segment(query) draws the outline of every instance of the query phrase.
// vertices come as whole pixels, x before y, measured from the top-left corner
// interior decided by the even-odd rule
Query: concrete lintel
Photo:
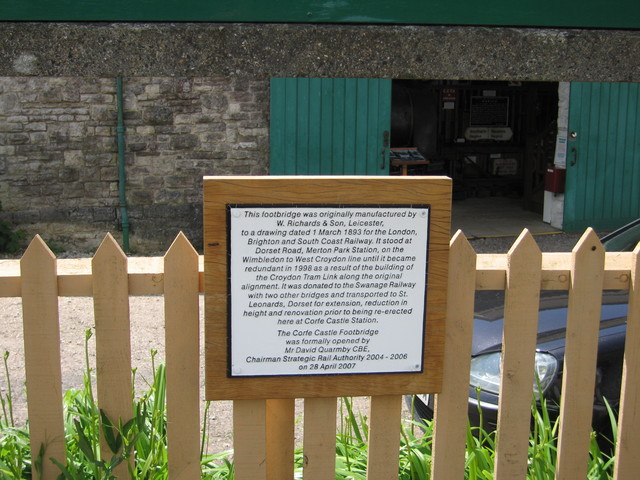
[[[446,79],[580,81],[609,81],[640,82],[640,31],[430,26],[301,24],[123,23],[0,23],[0,76],[83,76],[87,77],[128,76],[241,76],[255,79],[282,76]]]

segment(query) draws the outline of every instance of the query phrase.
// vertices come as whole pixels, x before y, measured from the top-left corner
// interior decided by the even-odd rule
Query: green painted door
[[[270,106],[270,174],[275,175],[387,175],[389,171],[389,145],[391,102],[391,79],[330,79],[308,78],[272,78],[271,83]]]
[[[624,83],[571,83],[565,202],[563,228],[567,231],[580,231],[590,226],[598,230],[611,230],[640,216],[640,91],[640,84]]]

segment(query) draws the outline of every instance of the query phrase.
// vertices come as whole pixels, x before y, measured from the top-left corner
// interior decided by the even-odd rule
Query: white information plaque
[[[303,205],[299,206],[229,205],[228,209],[229,251],[230,377],[421,372],[423,358],[430,209],[429,205],[339,206]]]

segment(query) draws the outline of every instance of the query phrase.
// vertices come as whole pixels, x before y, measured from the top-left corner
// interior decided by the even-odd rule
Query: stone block
[[[6,141],[2,134],[0,134],[0,154],[2,155],[6,155],[9,157],[13,157],[15,154],[16,148],[15,146],[5,145]]]
[[[233,150],[255,150],[257,147],[257,143],[255,142],[238,142],[233,146]]]
[[[116,157],[115,153],[90,153],[84,155],[84,162],[87,167],[100,167],[112,165],[116,162]]]
[[[247,90],[243,91],[234,91],[229,94],[229,99],[234,102],[242,103],[249,102],[253,102],[254,98],[253,99],[253,94]]]
[[[108,126],[96,126],[93,132],[94,136],[115,136],[116,134],[115,128]]]
[[[64,165],[70,167],[78,167],[84,164],[84,156],[82,150],[70,150],[64,152]]]
[[[15,145],[19,145],[29,143],[30,139],[29,135],[25,133],[10,133],[6,136],[6,140],[8,144]]]
[[[91,105],[89,112],[91,119],[97,121],[104,121],[115,122],[116,116],[115,106],[97,105]]]
[[[135,130],[138,135],[154,135],[156,132],[154,127],[152,126],[145,125],[137,127],[136,128]]]
[[[40,210],[21,210],[19,211],[4,212],[8,215],[8,219],[12,224],[18,225],[38,222],[40,219]]]
[[[218,113],[223,113],[227,111],[228,107],[228,100],[225,95],[220,92],[211,92],[213,93],[203,96],[202,101],[203,111],[210,111]]]
[[[196,135],[186,134],[184,135],[177,135],[172,137],[170,141],[170,148],[173,150],[188,150],[196,148],[200,144],[199,139]]]
[[[80,92],[76,90],[65,89],[65,90],[61,92],[62,101],[64,102],[75,103],[80,101]]]
[[[172,124],[170,125],[157,125],[156,128],[156,132],[160,135],[164,135],[162,134],[168,135],[172,134],[176,132],[176,127]]]
[[[44,172],[32,173],[28,178],[29,185],[35,186],[36,185],[49,185],[57,181],[54,172],[50,171],[48,172]]]
[[[194,133],[193,131],[193,127],[192,123],[187,125],[183,124],[181,125],[175,125],[171,127],[167,127],[167,128],[171,128],[171,132],[174,134],[190,134]]]
[[[109,166],[100,168],[100,175],[99,177],[101,181],[108,181],[110,182],[117,181],[119,176],[118,166]]]
[[[69,212],[69,218],[72,219],[86,220],[92,218],[93,218],[93,208],[88,206],[78,206],[70,209]]]
[[[185,200],[184,190],[171,190],[166,188],[156,189],[156,202],[163,204],[175,204],[186,201]]]
[[[93,207],[92,212],[92,216],[93,220],[98,221],[112,222],[116,220],[116,207],[112,206],[107,206],[103,207]]]
[[[58,198],[61,194],[63,190],[63,185],[57,182],[53,183],[49,183],[42,186],[41,195],[42,204],[47,205],[51,205],[51,198]]]
[[[69,141],[69,136],[67,131],[56,130],[52,130],[49,134],[49,143],[55,145],[66,145]]]
[[[129,204],[127,207],[127,212],[130,220],[140,219],[144,217],[144,207],[139,205],[133,205]],[[118,217],[119,219],[120,217],[120,209],[118,208],[116,212]]]
[[[74,182],[79,180],[80,176],[79,170],[74,167],[65,166],[61,168],[58,178],[59,181],[64,183],[69,182]]]
[[[180,189],[189,188],[195,188],[195,175],[170,175],[166,177],[165,183],[168,188],[182,188]]]
[[[248,113],[243,111],[230,111],[230,112],[224,115],[223,114],[223,119],[229,121],[233,122],[236,121],[244,121],[250,119],[250,117]],[[238,107],[241,108],[241,106]]]
[[[241,136],[264,137],[268,137],[269,133],[269,129],[263,126],[264,125],[254,126],[255,125],[249,126],[239,126],[238,131]]]
[[[146,85],[144,89],[144,93],[148,95],[158,95],[160,92],[160,88],[161,88],[160,84],[156,83],[152,83],[147,85]]]
[[[79,198],[83,198],[85,194],[84,184],[79,182],[70,182],[63,185],[63,191],[61,195],[61,198],[66,200]]]
[[[148,205],[153,203],[154,199],[153,192],[148,190],[129,190],[127,195],[128,202],[132,205],[136,205],[143,206]]]
[[[185,220],[194,218],[195,214],[195,210],[193,205],[185,204],[156,204],[145,207],[145,216],[149,218],[163,218],[170,222],[175,223],[177,219],[180,222],[184,224]]]
[[[50,104],[60,103],[62,100],[62,90],[47,89],[45,90],[41,90],[38,95],[38,100],[43,103],[52,103]]]
[[[136,105],[125,105],[125,110],[123,114],[124,123],[127,125],[135,124],[139,124],[142,118],[142,114],[136,109],[140,108]]]
[[[240,176],[250,175],[252,169],[251,165],[246,165],[242,166],[238,165],[233,167],[233,169],[231,173],[233,175],[242,175]]]
[[[95,94],[80,94],[80,101],[87,104],[114,104],[115,100],[114,95],[104,94]]]
[[[117,143],[115,137],[94,137],[97,139],[96,144],[97,148],[102,151],[115,152],[117,148]]]
[[[206,151],[222,145],[226,142],[227,138],[227,133],[224,131],[220,132],[211,132],[203,135],[202,140],[202,150]]]
[[[173,124],[173,112],[170,108],[166,107],[162,107],[148,107],[143,110],[143,120],[147,123],[151,125],[169,125]]]
[[[70,137],[79,137],[86,136],[87,132],[87,126],[83,123],[78,122],[74,122],[69,124],[68,132]]]
[[[63,222],[68,221],[70,217],[68,209],[59,208],[55,207],[46,208],[40,209],[40,221],[47,222]]]
[[[142,182],[144,187],[149,189],[156,190],[164,187],[164,177],[157,176],[153,175],[149,175],[144,177]]]
[[[49,138],[47,133],[45,132],[33,132],[29,133],[29,142],[32,143],[47,143]]]
[[[0,132],[20,132],[24,130],[22,123],[8,122],[0,122]]]
[[[131,181],[143,179],[149,176],[154,174],[153,170],[152,165],[137,165],[137,164],[127,169],[126,170],[127,178]]]
[[[29,121],[29,117],[25,115],[10,115],[6,117],[6,121],[9,122],[14,123],[12,122],[19,123],[28,123]]]
[[[5,93],[3,92],[0,96],[0,114],[6,114],[13,111],[17,109],[18,105],[18,95],[14,93]]]
[[[126,147],[129,151],[134,152],[138,152],[146,150],[148,148],[148,144],[145,142],[139,141],[141,142],[128,142],[126,143]]]

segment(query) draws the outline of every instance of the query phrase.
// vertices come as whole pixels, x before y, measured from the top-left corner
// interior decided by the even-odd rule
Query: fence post
[[[476,279],[476,254],[462,232],[458,231],[450,241],[448,284],[447,317],[442,390],[435,398],[433,453],[431,473],[432,478],[440,480],[457,480],[463,477],[465,457],[465,441],[467,422],[469,379],[473,324],[474,299]]]
[[[266,470],[266,400],[260,399],[250,400],[233,400],[234,460],[234,468],[235,478],[239,480],[267,480]]]
[[[199,289],[198,254],[183,233],[179,233],[164,257],[164,295],[165,317],[167,430],[169,479],[176,480],[201,478],[199,447],[200,410],[199,381]]]
[[[626,341],[625,347],[620,404],[620,412],[618,426],[618,437],[616,445],[616,461],[614,469],[614,479],[619,480],[636,477],[640,469],[640,455],[638,455],[638,447],[640,443],[640,385],[638,381],[640,377],[640,243],[634,251],[631,268]]]
[[[556,476],[557,480],[586,478],[592,414],[602,293],[604,274],[604,249],[595,232],[589,227],[572,252],[571,283],[569,291],[569,306],[567,322],[565,355],[564,364]]]
[[[233,414],[235,477],[240,480],[284,480],[293,478],[294,411],[294,399],[258,399],[254,400],[233,400]]]
[[[325,480],[335,477],[336,451],[336,426],[337,398],[308,398],[304,400],[304,437],[303,441],[304,463],[303,472],[305,480]]]
[[[495,473],[495,479],[504,479],[525,478],[527,471],[528,444],[534,373],[540,290],[542,255],[534,239],[528,231],[524,230],[508,253],[508,265],[506,283],[501,371]]]
[[[58,303],[57,270],[55,257],[40,237],[36,236],[29,245],[20,262],[22,281],[22,296],[25,354],[26,381],[28,396],[28,408],[33,478],[54,479],[60,473],[49,459],[54,458],[62,464],[66,464],[62,399],[60,344]],[[45,447],[42,462],[42,477],[37,472],[36,466],[41,447]]]
[[[267,469],[267,478],[271,480],[282,480],[293,479],[294,475],[293,461],[294,457],[294,447],[295,439],[294,435],[295,419],[295,399],[291,398],[284,399],[268,399],[266,405],[266,427],[267,443],[266,447]]]
[[[131,351],[127,258],[111,235],[107,234],[92,260],[92,270],[96,339],[97,389],[98,397],[98,404],[115,426],[120,420],[124,423],[131,419],[133,414],[132,396]],[[102,459],[109,459],[113,454],[102,437]],[[116,475],[124,477],[128,474],[126,461],[116,468]]]
[[[396,478],[398,474],[402,400],[402,395],[378,395],[371,397],[369,424],[369,446],[367,462],[367,480]]]

